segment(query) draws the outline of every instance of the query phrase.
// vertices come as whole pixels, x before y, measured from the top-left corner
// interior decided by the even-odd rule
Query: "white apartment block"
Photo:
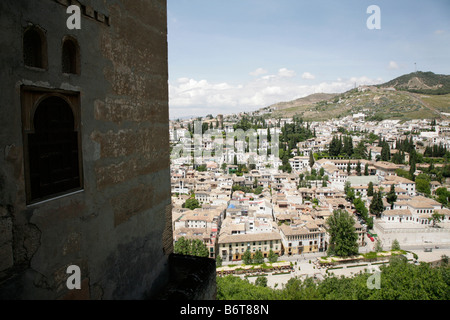
[[[307,170],[309,167],[309,157],[307,156],[297,156],[289,160],[291,166],[293,171],[296,172],[301,172]]]

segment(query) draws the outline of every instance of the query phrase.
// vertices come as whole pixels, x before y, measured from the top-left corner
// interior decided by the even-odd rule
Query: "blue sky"
[[[441,74],[450,74],[450,0],[406,1],[360,0],[194,0],[168,0],[169,85],[170,89],[170,117],[216,115],[255,110],[277,102],[293,100],[317,92],[339,93],[347,91],[355,85],[383,83],[415,70],[415,62],[419,71],[431,71]],[[381,10],[381,30],[371,30],[367,28],[367,21],[371,15],[366,11],[370,5],[377,5]]]

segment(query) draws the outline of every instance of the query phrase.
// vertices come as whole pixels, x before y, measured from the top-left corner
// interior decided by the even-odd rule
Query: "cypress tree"
[[[397,196],[395,192],[395,188],[394,184],[392,184],[389,192],[386,197],[387,201],[391,204],[391,208],[392,210],[397,199]]]
[[[374,196],[374,191],[373,187],[374,187],[372,182],[370,182],[368,186],[367,196],[371,197]]]

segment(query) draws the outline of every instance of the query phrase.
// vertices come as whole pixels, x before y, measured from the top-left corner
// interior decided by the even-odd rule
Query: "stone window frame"
[[[82,147],[81,120],[81,92],[53,89],[22,85],[20,91],[22,118],[23,157],[24,165],[24,174],[26,201],[26,205],[34,205],[43,202],[57,199],[74,193],[75,192],[80,192],[84,190],[84,175]],[[37,199],[33,199],[31,195],[30,159],[29,150],[28,135],[34,133],[34,116],[37,109],[42,102],[50,97],[58,97],[65,101],[70,107],[72,111],[74,119],[74,130],[78,136],[78,166],[80,182],[80,187],[72,190],[65,191],[60,193]]]
[[[36,25],[30,25],[23,29],[22,42],[22,48],[23,62],[26,67],[35,69],[48,70],[48,47],[46,33],[42,28]],[[28,54],[27,50],[26,37],[31,32],[36,32],[38,36],[40,41],[39,56],[37,57],[32,57],[33,60],[38,59],[39,61],[37,65],[33,62],[31,66],[27,61],[28,60],[26,56]]]
[[[73,36],[67,35],[63,37],[61,45],[61,67],[62,73],[69,75],[81,75],[81,51],[78,40]],[[65,54],[69,54],[68,60],[70,60],[69,67],[70,70],[65,69]],[[72,49],[74,51],[67,52],[68,47],[67,49],[66,45],[72,45],[73,47],[68,49]]]

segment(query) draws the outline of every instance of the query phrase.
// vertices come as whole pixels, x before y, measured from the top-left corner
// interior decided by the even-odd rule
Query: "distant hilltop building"
[[[222,114],[218,114],[220,115],[217,115],[217,120],[219,123],[220,128],[223,128],[224,116]]]
[[[363,120],[364,122],[366,115],[363,113],[356,113],[358,114],[353,114],[353,119],[356,120]]]
[[[365,92],[371,89],[370,88],[369,86],[359,86],[358,89],[359,92]]]

